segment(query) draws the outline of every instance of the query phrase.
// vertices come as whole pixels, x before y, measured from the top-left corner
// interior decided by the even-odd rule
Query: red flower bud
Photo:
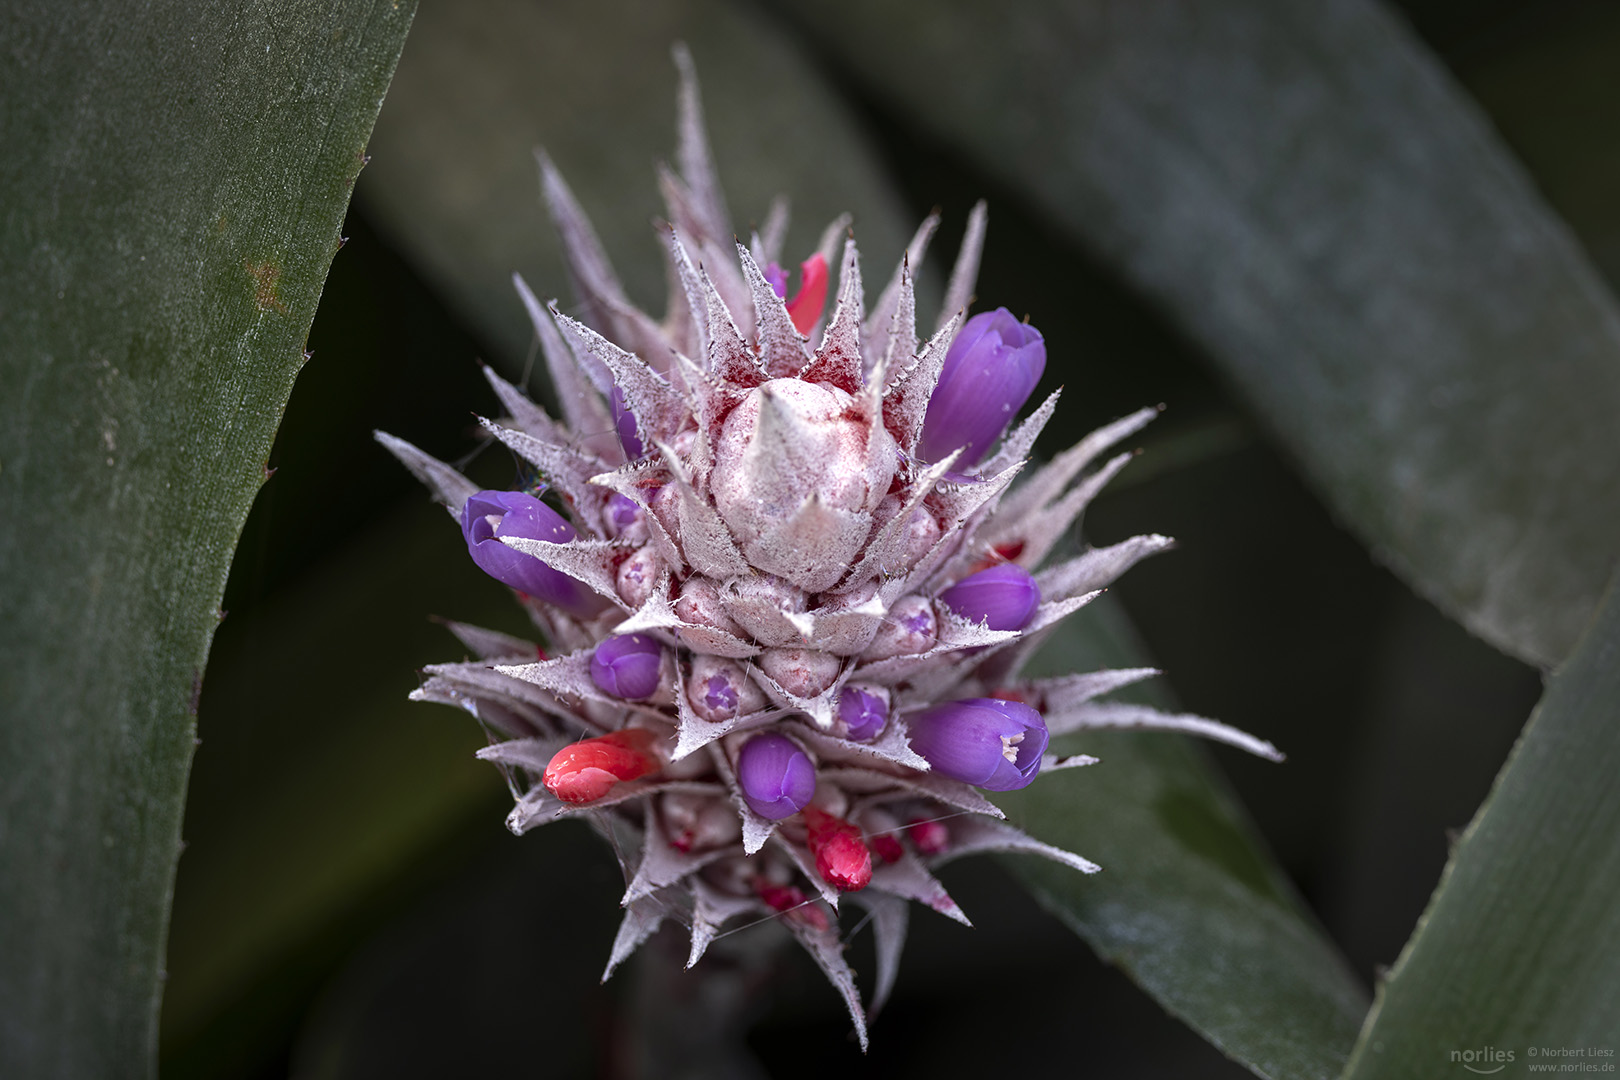
[[[802,334],[808,335],[823,313],[828,290],[828,269],[825,259],[818,253],[801,264],[801,281],[799,291],[786,303],[789,315],[796,329]]]
[[[913,845],[921,855],[937,855],[944,851],[949,841],[949,832],[947,827],[942,821],[921,819],[915,819],[909,823],[907,831]]]
[[[897,862],[903,857],[904,851],[898,839],[888,833],[872,837],[871,848],[885,864],[891,864]]]
[[[809,903],[806,894],[797,887],[789,885],[777,885],[761,880],[756,890],[762,901],[775,911],[820,931],[828,930],[830,924],[820,904]]]
[[[618,782],[636,779],[660,767],[660,763],[653,751],[655,733],[642,728],[627,728],[610,734],[573,743],[558,752],[546,767],[542,780],[545,787],[560,801],[576,804],[590,802],[605,796]]]
[[[817,870],[824,880],[843,891],[859,891],[870,883],[872,875],[871,852],[862,840],[857,827],[812,805],[801,811],[808,829],[808,845],[815,858]]]

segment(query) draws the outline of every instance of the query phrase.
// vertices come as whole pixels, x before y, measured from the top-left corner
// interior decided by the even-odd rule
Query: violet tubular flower
[[[1046,756],[1048,738],[1107,726],[1196,732],[1274,755],[1269,745],[1213,722],[1090,700],[1151,671],[1029,679],[1021,671],[1045,632],[1167,539],[1137,536],[1108,551],[1050,560],[1093,494],[1130,456],[1095,460],[1155,417],[1150,407],[1116,421],[1040,468],[1025,461],[1056,403],[1056,394],[1009,431],[1045,366],[1042,337],[1003,309],[966,320],[986,224],[983,204],[974,209],[939,321],[922,338],[911,272],[939,221],[930,217],[869,309],[855,239],[803,261],[800,289],[786,300],[779,227],[736,245],[704,133],[690,62],[681,51],[680,171],[664,174],[671,227],[662,234],[681,294],[664,322],[633,309],[565,181],[542,155],[542,188],[581,294],[579,322],[520,289],[564,412],[554,419],[493,373],[487,373],[511,420],[485,425],[560,495],[561,514],[524,492],[488,492],[404,441],[378,436],[461,521],[471,555],[485,571],[528,595],[538,643],[453,624],[472,661],[431,666],[413,698],[462,707],[499,738],[478,755],[506,770],[519,795],[506,823],[515,834],[580,814],[631,847],[623,926],[611,951],[609,974],[676,910],[688,913],[694,964],[725,923],[779,917],[841,994],[864,1047],[867,1016],[891,987],[910,900],[955,911],[930,868],[965,851],[1031,852],[1088,873],[1095,864],[1035,840],[988,813],[982,791],[1015,790],[1063,761]],[[843,899],[867,909],[878,940],[877,990],[865,1003],[843,954],[836,908]]]
[[[596,606],[591,592],[573,577],[554,569],[535,556],[524,553],[500,541],[504,537],[516,537],[564,544],[576,538],[575,528],[539,499],[525,492],[485,490],[469,497],[461,510],[461,528],[471,556],[480,569],[497,580],[536,599],[571,612],[585,612]]]
[[[911,746],[938,772],[977,787],[994,791],[1018,790],[1031,784],[1039,771],[1050,737],[1040,712],[1020,702],[986,698],[948,702],[908,718],[908,730]]]
[[[1041,600],[1040,587],[1028,571],[1014,563],[1003,563],[971,574],[942,592],[939,599],[950,610],[971,622],[985,624],[988,629],[1001,631],[1020,630],[1029,624]]]
[[[1045,369],[1046,351],[1043,337],[1033,326],[1017,321],[1005,307],[969,318],[951,345],[926,414],[918,454],[923,461],[940,461],[959,448],[962,452],[955,464],[960,470],[977,464],[1028,400]]]

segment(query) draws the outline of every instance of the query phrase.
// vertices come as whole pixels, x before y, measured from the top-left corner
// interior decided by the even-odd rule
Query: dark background
[[[396,432],[498,487],[517,477],[510,454],[480,449],[471,414],[495,408],[476,362],[491,353],[371,224],[362,181],[310,340],[314,355],[295,388],[271,462],[279,471],[257,501],[237,555],[204,689],[171,941],[162,1066],[165,1077],[321,1075],[617,1075],[624,1067],[634,971],[597,986],[618,916],[619,867],[582,825],[565,824],[516,841],[501,825],[509,797],[496,772],[470,760],[482,737],[466,716],[404,701],[421,665],[458,654],[430,613],[521,631],[520,612],[466,561],[457,530],[369,436],[374,427]],[[1050,342],[1045,391],[1063,383],[1072,424],[1085,427],[1159,400],[1169,409],[1142,442],[1147,452],[1093,507],[1085,531],[1098,544],[1148,530],[1177,536],[1180,549],[1134,569],[1115,589],[1184,706],[1268,737],[1290,753],[1280,768],[1217,749],[1216,755],[1282,864],[1366,981],[1395,959],[1445,863],[1448,831],[1466,825],[1540,692],[1540,674],[1471,638],[1380,567],[1334,521],[1192,345],[1108,270],[1068,244],[967,162],[903,129],[875,101],[850,97],[918,218],[939,205],[946,220],[930,258],[953,251],[971,201],[987,196],[996,212],[978,292],[981,308],[1005,304],[1032,317]],[[992,859],[950,866],[943,878],[979,927],[971,931],[918,911],[894,1003],[877,1021],[870,1055],[855,1052],[841,1005],[802,956],[765,975],[750,1044],[774,1076],[950,1076],[993,1066],[1027,1075],[1244,1076],[1037,907]],[[1612,275],[1620,149],[1620,19],[1603,3],[1413,0],[1397,6],[1485,109],[1595,257]],[[332,823],[402,783],[433,791],[435,812],[358,838]],[[269,899],[256,865],[286,866]],[[239,913],[269,910],[247,933]]]

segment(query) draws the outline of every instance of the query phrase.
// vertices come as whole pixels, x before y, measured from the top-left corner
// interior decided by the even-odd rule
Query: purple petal
[[[940,594],[939,599],[950,610],[976,624],[985,622],[991,630],[1019,630],[1028,624],[1041,600],[1040,588],[1027,571],[1014,563],[1003,563],[978,572],[963,579]]]
[[[708,708],[717,713],[736,715],[739,699],[738,690],[727,677],[721,674],[714,674],[704,683],[703,698]]]
[[[656,640],[646,635],[634,633],[608,638],[598,645],[592,656],[590,667],[592,680],[603,692],[627,700],[643,700],[656,692],[660,679],[662,647]]]
[[[643,512],[642,507],[633,500],[619,492],[614,492],[607,501],[606,518],[615,535],[622,535],[634,527],[641,519]]]
[[[1034,327],[1018,322],[1005,307],[970,318],[953,342],[942,367],[941,376],[929,404],[917,453],[923,461],[939,461],[961,446],[963,453],[956,464],[962,469],[977,463],[997,440],[1032,393],[1044,371],[1046,359],[1044,339]]]
[[[847,686],[841,693],[838,706],[838,718],[847,726],[849,740],[868,741],[880,733],[887,722],[888,708],[883,698],[854,686]]]
[[[788,276],[787,272],[778,264],[771,262],[764,268],[763,275],[773,290],[777,297],[785,299],[787,294]]]
[[[628,459],[635,460],[643,457],[644,445],[639,436],[639,431],[635,414],[628,408],[623,394],[619,387],[615,385],[610,393],[610,403],[618,439]]]
[[[498,537],[521,537],[565,544],[577,537],[574,528],[541,500],[525,492],[485,490],[470,497],[462,509],[461,524],[471,557],[484,572],[514,589],[578,615],[590,614],[598,607],[593,593],[579,582],[536,558],[501,543]]]
[[[1017,790],[1034,781],[1050,738],[1040,713],[1026,704],[998,699],[984,698],[950,702],[907,717],[908,736],[912,747],[941,774],[993,791]]]
[[[781,734],[765,733],[750,739],[741,749],[738,759],[738,779],[746,802],[760,816],[773,821],[790,817],[808,805],[815,792],[816,780],[814,768],[807,754],[794,742]]]

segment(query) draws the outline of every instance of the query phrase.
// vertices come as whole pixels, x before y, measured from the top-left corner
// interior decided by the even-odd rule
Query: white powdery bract
[[[572,540],[501,534],[494,539],[584,585],[563,605],[519,592],[553,656],[532,642],[452,623],[474,661],[431,666],[414,698],[460,706],[502,737],[479,754],[507,772],[520,796],[507,822],[515,833],[580,814],[634,853],[607,975],[669,917],[689,926],[694,964],[724,924],[778,915],[842,994],[864,1048],[867,1017],[891,991],[912,899],[966,923],[930,868],[962,854],[992,850],[1036,853],[1089,873],[1096,865],[1019,833],[974,785],[943,775],[912,747],[909,724],[940,703],[1006,698],[1044,712],[1051,734],[1106,727],[1190,732],[1279,759],[1271,745],[1211,720],[1091,700],[1154,672],[1143,668],[1025,681],[1019,669],[1051,628],[1168,539],[1145,535],[1041,569],[1041,564],[1128,455],[1095,462],[1154,418],[1146,408],[1101,429],[1029,476],[1021,476],[1036,436],[1055,410],[1055,393],[978,465],[916,459],[925,417],[974,285],[987,215],[975,207],[934,334],[918,339],[912,274],[938,222],[928,218],[870,313],[865,308],[858,252],[842,219],[825,234],[822,268],[838,256],[837,290],[829,318],[773,285],[786,219],[781,201],[750,246],[735,245],[704,133],[690,61],[680,49],[679,171],[659,175],[672,223],[666,235],[672,294],[662,323],[630,305],[580,208],[551,161],[540,155],[544,194],[563,241],[585,322],[542,305],[518,278],[561,404],[558,421],[486,368],[508,418],[483,423],[557,494]],[[741,748],[765,732],[783,735],[814,769],[814,803],[775,821],[757,812],[738,777]],[[963,619],[939,598],[972,572],[1009,562],[1033,573],[1039,602],[1016,630]],[[626,740],[643,763],[629,780],[604,775],[585,801],[561,801],[540,780],[559,755]],[[835,911],[843,898],[868,908],[877,939],[878,972],[865,1006],[843,954]],[[406,442],[378,435],[460,520],[476,485]],[[602,643],[632,635],[648,653],[635,699],[591,667]],[[838,702],[855,689],[888,714],[880,730],[852,732]],[[1025,773],[1092,763],[1048,754]],[[1004,739],[1009,763],[1021,736]]]

